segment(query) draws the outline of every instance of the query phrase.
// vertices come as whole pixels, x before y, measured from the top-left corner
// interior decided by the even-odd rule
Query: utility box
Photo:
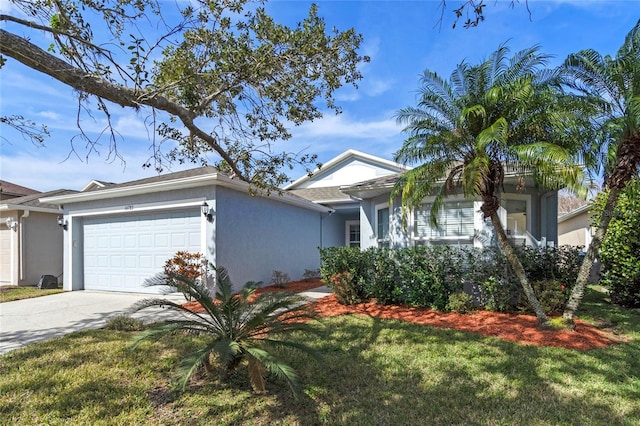
[[[58,287],[58,281],[56,276],[50,275],[42,275],[40,280],[38,284],[38,288],[41,289],[57,289]]]

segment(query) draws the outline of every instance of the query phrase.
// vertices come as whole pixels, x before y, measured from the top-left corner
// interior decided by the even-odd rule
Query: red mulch
[[[414,308],[391,305],[381,305],[374,302],[370,302],[347,306],[339,303],[333,293],[310,304],[310,307],[322,317],[350,314],[358,314],[387,319],[392,319],[444,328],[474,332],[522,344],[558,347],[577,350],[588,350],[605,347],[613,344],[620,343],[621,339],[614,337],[583,321],[577,320],[575,331],[564,331],[541,330],[536,327],[536,317],[532,315],[497,313],[488,311],[481,311],[471,314],[445,313],[423,308]],[[324,285],[320,280],[309,280],[289,283],[283,286],[269,286],[260,288],[255,292],[258,294],[281,291],[298,292],[309,290]],[[191,302],[184,305],[195,309],[198,302]]]

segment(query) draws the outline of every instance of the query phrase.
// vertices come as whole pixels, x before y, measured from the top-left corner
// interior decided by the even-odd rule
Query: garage
[[[162,271],[165,261],[181,250],[196,252],[201,252],[201,232],[202,216],[198,208],[176,210],[127,215],[88,217],[83,220],[83,242],[84,286],[85,290],[94,290],[157,293],[159,288],[150,288],[143,286],[144,281]]]

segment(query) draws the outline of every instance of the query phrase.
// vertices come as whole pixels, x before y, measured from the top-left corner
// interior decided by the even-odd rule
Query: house
[[[400,204],[389,202],[391,188],[409,167],[354,150],[348,150],[329,161],[310,175],[305,175],[284,188],[281,194],[254,195],[246,183],[230,178],[209,166],[120,184],[94,181],[78,192],[40,198],[41,202],[57,206],[63,212],[64,270],[64,289],[69,290],[87,289],[111,291],[152,292],[158,289],[143,286],[144,281],[161,271],[165,261],[181,250],[203,253],[213,265],[226,267],[237,288],[247,281],[269,282],[273,271],[281,271],[296,279],[308,269],[317,269],[320,263],[318,248],[333,246],[351,246],[363,248],[380,246],[401,247],[424,244],[449,244],[482,246],[492,243],[492,232],[479,213],[480,201],[464,200],[461,196],[448,198],[440,221],[442,228],[432,229],[429,225],[429,198],[422,208],[412,212],[408,226],[402,226]],[[501,215],[511,238],[518,244],[540,245],[557,242],[557,192],[539,191],[531,184],[523,192],[516,189],[520,182],[515,174],[507,176],[502,203]]]
[[[397,248],[421,245],[449,245],[481,247],[496,244],[493,228],[489,219],[483,219],[480,209],[482,201],[465,199],[461,193],[447,197],[438,217],[438,227],[433,227],[430,222],[431,207],[434,197],[427,197],[421,207],[410,211],[404,223],[401,204],[399,198],[390,203],[390,192],[401,176],[397,174],[378,178],[340,188],[341,192],[359,200],[360,208],[359,220],[361,235],[360,247],[364,249],[371,247],[386,247]],[[523,190],[520,174],[508,171],[505,178],[499,214],[508,236],[514,244],[536,246],[557,244],[557,191],[537,190],[531,178],[527,178]]]
[[[56,218],[60,213],[57,205],[45,203],[38,200],[42,197],[58,196],[71,192],[66,190],[59,190],[43,193],[16,185],[5,181],[1,181],[2,190],[0,204],[0,285],[37,285],[42,275],[52,275],[58,277],[62,275],[63,255],[63,248],[62,231],[56,223]]]
[[[41,202],[53,204],[62,210],[64,253],[64,289],[140,292],[157,292],[158,288],[143,287],[144,281],[162,271],[165,261],[181,250],[203,253],[213,265],[226,267],[237,289],[247,281],[269,282],[274,269],[286,273],[293,278],[299,278],[306,269],[317,269],[319,265],[318,247],[322,245],[322,224],[333,210],[287,192],[265,196],[251,194],[246,183],[230,178],[210,166],[118,184],[94,181],[76,193],[41,198]]]
[[[558,239],[559,245],[563,245],[580,246],[586,249],[590,244],[592,239],[593,231],[591,224],[591,215],[588,205],[584,205],[558,217]]]
[[[361,201],[340,190],[341,188],[361,182],[401,173],[409,169],[409,167],[372,155],[350,149],[327,162],[319,169],[308,175],[303,176],[284,188],[288,192],[309,200],[315,203],[324,205],[331,209],[332,214],[324,219],[322,225],[323,229],[320,247],[341,246],[361,247]]]

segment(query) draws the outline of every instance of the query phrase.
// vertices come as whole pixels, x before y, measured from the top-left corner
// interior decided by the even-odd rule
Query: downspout
[[[25,255],[24,248],[24,230],[25,218],[29,217],[30,211],[28,210],[24,210],[19,222],[19,250],[20,254],[19,263],[19,282],[23,282],[25,278],[24,263],[24,259]]]

